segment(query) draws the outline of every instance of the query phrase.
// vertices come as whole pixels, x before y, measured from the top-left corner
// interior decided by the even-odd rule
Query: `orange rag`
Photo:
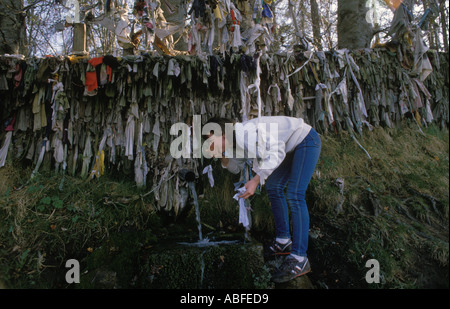
[[[86,86],[88,91],[93,91],[98,88],[97,77],[97,73],[95,70],[90,72],[86,72],[85,85]],[[99,65],[103,63],[103,57],[99,57],[95,58],[92,58],[92,59],[88,61],[94,68]]]

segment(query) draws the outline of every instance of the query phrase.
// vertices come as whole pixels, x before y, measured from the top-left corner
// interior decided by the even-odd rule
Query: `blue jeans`
[[[306,253],[308,246],[309,224],[309,215],[306,203],[305,196],[306,191],[316,166],[321,150],[321,142],[319,134],[312,128],[310,132],[306,137],[294,150],[288,153],[283,161],[280,165],[266,180],[265,186],[271,205],[274,217],[276,237],[283,238],[291,238],[289,222],[289,213],[288,204],[290,209],[292,220],[292,249],[291,253],[306,257]],[[286,195],[283,193],[287,184]]]

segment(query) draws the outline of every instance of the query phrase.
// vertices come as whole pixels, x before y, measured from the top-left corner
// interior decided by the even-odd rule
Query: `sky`
[[[376,16],[380,21],[381,28],[385,28],[389,27],[393,14],[389,8],[385,5],[383,0],[367,0],[367,6],[375,6],[374,15],[369,14],[368,17],[370,21],[371,16]],[[71,28],[67,28],[61,32],[55,32],[55,34],[48,38],[48,43],[53,47],[47,52],[53,54],[65,54],[64,45],[64,40],[66,44],[67,49],[67,43],[72,36],[72,32]],[[69,10],[60,9],[61,14],[60,18],[54,19],[50,24],[64,21],[70,13]],[[277,15],[279,25],[284,23],[288,24],[292,23],[292,18],[283,18],[279,15]],[[288,0],[281,0],[277,5],[278,10],[280,10],[287,7]],[[134,0],[118,0],[120,1],[127,2],[130,10],[134,7]],[[332,11],[337,11],[337,0],[332,3]],[[419,7],[415,13],[418,17],[421,13]],[[321,0],[317,0],[320,7],[322,3]],[[128,17],[133,18],[131,11]],[[31,1],[25,0],[25,5]],[[311,34],[307,33],[309,36],[313,36]],[[75,0],[67,0],[71,2]],[[393,1],[400,1],[398,0],[390,0]],[[448,7],[448,1],[446,1],[447,5]]]

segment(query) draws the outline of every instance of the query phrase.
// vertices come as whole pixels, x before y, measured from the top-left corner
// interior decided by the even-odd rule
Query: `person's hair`
[[[216,117],[212,117],[214,118],[210,118],[205,124],[206,125],[212,123],[218,124],[220,126],[223,136],[225,133],[225,128],[227,123],[230,124],[230,123],[234,125],[235,122],[230,119],[226,118]],[[209,134],[203,134],[202,136],[205,140],[209,138],[209,136],[210,136],[215,133],[214,131],[210,131]],[[233,147],[234,149],[236,138],[234,128],[233,131]]]

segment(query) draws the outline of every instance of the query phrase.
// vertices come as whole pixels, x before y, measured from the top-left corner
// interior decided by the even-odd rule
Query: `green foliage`
[[[354,144],[340,139],[323,136],[323,148],[317,169],[321,173],[319,178],[316,174],[310,184],[308,199],[310,208],[311,229],[318,237],[311,239],[310,250],[312,265],[334,275],[322,276],[315,272],[311,275],[319,282],[332,287],[399,288],[448,286],[448,244],[448,214],[448,172],[449,168],[448,143],[448,131],[431,127],[424,129],[425,136],[418,133],[417,126],[400,130],[375,129],[374,132],[364,132],[364,137],[359,140],[371,155],[372,161]],[[364,276],[366,271],[365,262],[371,258],[378,259],[380,266],[382,283],[378,285],[365,283]],[[344,195],[340,194],[335,180],[340,176],[345,180]],[[361,279],[348,283],[350,273]],[[336,206],[343,198],[342,211],[338,212]]]
[[[46,196],[41,199],[36,207],[37,210],[41,212],[45,212],[45,210],[52,207],[56,209],[62,209],[63,207],[63,202],[58,196],[54,196],[52,197]]]

